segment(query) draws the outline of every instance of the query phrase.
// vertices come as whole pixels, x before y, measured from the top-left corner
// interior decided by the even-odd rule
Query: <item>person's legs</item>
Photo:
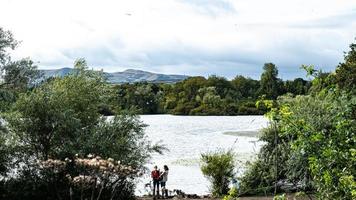
[[[168,199],[168,189],[165,188],[165,195]]]
[[[154,198],[155,200],[155,193],[156,185],[154,179],[153,181],[153,189],[152,193],[153,191],[152,195]]]
[[[164,197],[165,192],[164,192],[166,189],[166,182],[161,182],[162,195],[163,199]],[[166,197],[167,197],[167,196],[166,195]]]
[[[153,194],[154,200],[156,196],[159,197],[159,181],[155,180],[153,182]]]
[[[166,182],[161,182],[162,197],[168,197],[168,192],[166,192]]]
[[[156,196],[159,197],[159,181],[155,181],[156,189]]]

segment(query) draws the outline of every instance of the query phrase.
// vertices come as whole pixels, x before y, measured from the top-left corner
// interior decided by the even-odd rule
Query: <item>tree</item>
[[[218,115],[222,113],[223,112],[222,108],[223,106],[222,104],[223,102],[221,98],[217,93],[215,87],[210,86],[212,87],[204,87],[198,90],[198,92],[196,96],[196,101],[199,105],[200,106],[196,108],[191,110],[189,114],[194,115]]]
[[[254,192],[272,192],[273,184],[287,182],[294,184],[296,189],[300,189],[304,191],[308,191],[312,190],[316,191],[320,199],[355,199],[356,190],[355,173],[355,148],[356,137],[354,133],[356,130],[356,126],[355,122],[356,116],[355,108],[356,102],[354,91],[345,90],[341,90],[337,87],[324,80],[317,80],[321,77],[317,77],[313,80],[313,84],[317,84],[318,92],[305,96],[297,96],[293,98],[289,96],[278,98],[276,106],[273,106],[268,116],[270,116],[272,121],[268,129],[265,130],[261,138],[265,143],[258,155],[258,159],[251,165],[242,178],[241,188],[245,193]],[[326,88],[322,88],[324,84]]]
[[[207,80],[207,84],[205,84],[209,87],[215,87],[217,94],[221,96],[223,98],[225,98],[229,91],[230,90],[232,89],[232,86],[230,82],[226,78],[217,76],[215,75],[211,75]]]
[[[231,81],[233,86],[235,90],[238,94],[238,97],[241,99],[254,99],[258,97],[259,81],[239,75],[240,76],[237,76]]]
[[[267,98],[274,99],[278,96],[279,92],[279,81],[277,77],[278,75],[278,70],[274,64],[272,63],[265,63],[263,69],[265,70],[264,71],[261,76],[260,85],[260,94],[262,95],[266,95]]]
[[[18,44],[18,42],[14,39],[13,35],[10,31],[6,31],[2,28],[0,26],[0,72],[2,71],[2,67],[10,60],[10,58],[7,52],[7,49],[15,49]]]
[[[4,73],[3,77],[4,81],[3,82],[3,86],[11,90],[16,91],[22,92],[26,91],[28,87],[32,87],[37,83],[39,82],[39,79],[41,75],[40,71],[37,70],[37,66],[32,63],[34,62],[29,59],[21,59],[21,60],[8,63],[8,64],[3,67]]]
[[[285,92],[287,93],[291,93],[295,95],[303,95],[307,94],[308,91],[310,87],[310,82],[307,81],[301,78],[297,78],[292,81],[286,81],[284,84]]]
[[[99,108],[104,99],[107,85],[101,75],[87,69],[86,62],[76,62],[74,73],[62,78],[55,78],[35,88],[30,92],[21,94],[10,113],[5,116],[9,133],[13,136],[17,151],[13,153],[15,161],[22,163],[17,173],[19,178],[10,181],[18,182],[22,185],[29,185],[34,186],[23,190],[28,190],[30,196],[22,198],[29,199],[31,195],[52,194],[53,190],[57,194],[63,194],[68,195],[66,191],[56,191],[68,187],[64,173],[53,176],[48,175],[38,166],[37,161],[45,161],[53,159],[63,160],[66,158],[73,159],[77,153],[82,156],[90,154],[100,155],[107,159],[112,158],[121,162],[121,164],[128,165],[137,170],[143,170],[145,164],[148,160],[152,152],[159,152],[163,149],[157,145],[153,145],[147,140],[143,130],[145,125],[133,114],[117,115],[110,119],[99,114]],[[111,183],[126,191],[121,194],[133,195],[134,181],[126,177],[121,177],[119,182]],[[76,171],[68,171],[72,176],[76,175]],[[48,185],[45,189],[40,188],[44,185]],[[128,199],[128,195],[121,198]]]
[[[4,31],[0,26],[0,111],[4,111],[8,110],[11,104],[15,102],[19,92],[25,92],[29,86],[34,86],[40,75],[40,74],[36,67],[30,59],[22,59],[18,61],[12,61],[7,50],[11,49],[13,50],[19,44],[13,37],[12,33],[9,31]]]
[[[355,88],[356,82],[356,44],[351,44],[350,47],[350,51],[345,55],[344,59],[344,63],[340,63],[337,68],[336,71],[335,78],[336,76],[336,83],[342,88],[351,90]]]
[[[355,154],[355,148],[356,137],[353,133],[356,131],[355,114],[356,99],[354,95],[345,91],[331,90],[326,93],[322,92],[315,96],[300,96],[290,102],[286,102],[284,112],[289,114],[285,114],[281,116],[280,126],[283,130],[283,134],[294,139],[291,143],[293,150],[296,154],[300,154],[307,159],[308,166],[318,193],[321,199],[355,199],[356,182],[354,178],[356,174],[355,165],[356,165]]]
[[[112,122],[105,120],[99,113],[99,109],[102,102],[106,85],[101,75],[95,72],[86,70],[86,62],[77,63],[74,74],[61,78],[57,78],[36,88],[30,93],[21,95],[14,107],[12,113],[8,115],[6,119],[9,124],[10,131],[18,135],[19,140],[18,144],[25,148],[31,154],[45,160],[49,157],[53,157],[62,159],[68,156],[72,156],[77,153],[97,153],[101,155],[108,155],[107,148],[110,146],[113,150],[118,144],[118,153],[116,159],[123,159],[119,152],[123,149],[122,142],[111,140],[115,137],[117,137],[121,134],[128,137],[138,137],[134,140],[133,138],[129,141],[145,142],[142,131],[142,126],[139,121],[132,117],[115,117]],[[101,148],[93,148],[94,143],[103,145]],[[105,131],[107,137],[97,137]],[[119,131],[113,128],[121,126],[125,127]],[[125,135],[126,131],[135,134]],[[124,154],[129,158],[129,151]],[[106,151],[98,152],[101,149],[106,149]],[[119,134],[115,136],[109,134]]]
[[[15,104],[12,113],[5,119],[8,121],[10,130],[19,136],[19,143],[30,152],[42,159],[46,160],[49,156],[54,157],[68,153],[68,148],[72,142],[76,141],[72,139],[83,131],[91,129],[94,125],[98,123],[99,117],[98,109],[101,98],[101,91],[103,91],[104,83],[100,77],[95,75],[90,72],[76,68],[79,70],[78,73],[62,78],[57,78],[33,90],[33,92],[21,95]]]

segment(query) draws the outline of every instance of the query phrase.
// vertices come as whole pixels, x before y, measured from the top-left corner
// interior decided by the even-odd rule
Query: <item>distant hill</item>
[[[175,83],[183,80],[187,78],[188,78],[188,76],[182,75],[175,75],[161,74],[144,71],[140,70],[129,69],[122,72],[115,72],[111,73],[105,72],[104,73],[109,83],[117,84],[120,83],[128,83],[141,82],[162,83]],[[66,75],[67,75],[73,71],[73,68],[60,68],[62,69],[44,70],[40,70],[44,73],[44,78],[57,77],[62,77]]]

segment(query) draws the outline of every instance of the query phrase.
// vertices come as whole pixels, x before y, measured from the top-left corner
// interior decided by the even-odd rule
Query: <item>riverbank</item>
[[[273,200],[273,196],[250,196],[246,197],[240,197],[237,199],[242,200]],[[198,199],[203,200],[222,200],[222,198],[205,197],[195,198],[176,197],[172,197],[168,199],[177,200],[183,199],[186,200],[194,200]],[[294,193],[286,195],[287,199],[294,200],[306,200],[315,199],[314,197],[302,196],[298,196]],[[138,197],[137,200],[151,200],[154,198],[150,197]]]

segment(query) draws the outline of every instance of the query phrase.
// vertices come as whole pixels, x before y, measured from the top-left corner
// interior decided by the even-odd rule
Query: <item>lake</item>
[[[170,170],[167,185],[168,190],[179,189],[187,193],[204,194],[209,193],[209,182],[203,175],[200,170],[200,154],[221,149],[232,149],[235,154],[238,161],[236,164],[238,169],[236,173],[240,174],[243,170],[244,164],[247,160],[252,160],[261,147],[262,143],[258,140],[257,135],[258,131],[267,126],[268,122],[266,118],[262,116],[184,116],[162,115],[141,115],[141,120],[148,125],[145,131],[149,139],[154,142],[162,141],[160,142],[170,150],[162,155],[155,154],[147,166],[150,170],[156,164],[161,170],[166,163]],[[147,194],[147,190],[143,186],[150,181],[150,177],[147,173],[140,180],[137,186],[136,192],[138,195]]]

